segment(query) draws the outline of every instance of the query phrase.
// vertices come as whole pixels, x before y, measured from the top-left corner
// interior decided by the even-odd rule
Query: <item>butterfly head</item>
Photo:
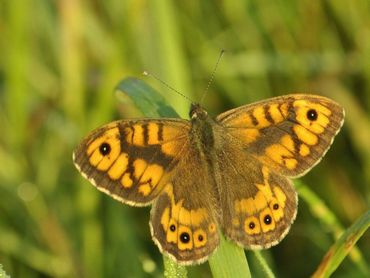
[[[191,106],[189,114],[189,117],[192,119],[198,118],[199,119],[206,119],[208,117],[208,113],[198,104],[196,103],[192,103]]]

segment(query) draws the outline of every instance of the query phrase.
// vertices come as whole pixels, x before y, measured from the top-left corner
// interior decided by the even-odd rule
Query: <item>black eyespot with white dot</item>
[[[188,243],[190,240],[190,235],[186,232],[184,232],[180,234],[180,239],[182,243]]]
[[[279,204],[275,203],[273,206],[274,211],[275,210],[278,210],[279,208]]]
[[[107,143],[105,142],[101,144],[99,148],[100,153],[104,156],[109,155],[109,154],[111,151],[111,146]]]
[[[204,238],[202,237],[204,236],[200,235],[198,237],[198,241],[202,242]]]
[[[316,110],[314,109],[309,109],[307,112],[306,116],[308,120],[312,121],[316,121],[318,117],[318,114]]]
[[[255,224],[252,220],[249,224],[249,227],[252,231],[254,229],[256,225]]]
[[[272,223],[272,219],[270,215],[266,215],[264,218],[264,222],[267,226],[268,225]]]
[[[176,226],[173,224],[171,226],[170,224],[170,229],[173,233],[176,229]]]

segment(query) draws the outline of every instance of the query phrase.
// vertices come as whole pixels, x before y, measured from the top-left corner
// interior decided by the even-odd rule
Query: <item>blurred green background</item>
[[[122,78],[133,76],[144,79],[161,92],[180,115],[187,118],[188,102],[156,81],[141,75],[143,70],[148,70],[194,100],[198,100],[205,88],[221,48],[226,50],[204,104],[212,115],[243,104],[269,97],[295,92],[313,92],[333,98],[346,108],[346,123],[323,161],[301,180],[328,206],[343,227],[347,227],[370,207],[370,2],[366,0],[348,1],[202,1],[140,0],[72,1],[29,0],[25,1],[0,1],[0,263],[11,277],[146,277],[163,275],[162,257],[151,239],[148,225],[149,208],[134,208],[122,205],[98,191],[80,176],[72,164],[71,151],[88,131],[114,119],[141,116],[129,103],[120,101],[112,91]],[[277,246],[263,253],[277,277],[307,277],[315,271],[326,252],[335,241],[330,226],[312,213],[311,206],[301,200],[297,219],[287,237]],[[364,277],[357,264],[346,258],[335,273],[337,277]],[[370,262],[370,236],[367,232],[357,244],[365,261]],[[210,274],[208,264],[189,268],[189,276],[207,278]],[[246,252],[254,277],[264,277],[252,253]]]

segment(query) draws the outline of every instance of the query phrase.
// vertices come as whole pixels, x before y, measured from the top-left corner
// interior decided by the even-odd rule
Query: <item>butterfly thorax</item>
[[[214,134],[213,129],[214,123],[213,119],[209,117],[208,113],[198,104],[192,104],[190,110],[189,117],[190,115],[192,127],[190,133],[190,139],[197,148],[200,153],[209,159],[211,152],[214,147]]]

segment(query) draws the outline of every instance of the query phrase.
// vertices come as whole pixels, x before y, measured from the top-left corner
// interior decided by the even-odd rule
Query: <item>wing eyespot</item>
[[[190,237],[189,233],[185,232],[184,232],[180,234],[180,239],[182,243],[188,243],[190,241]]]
[[[99,147],[99,149],[100,153],[104,156],[109,155],[111,151],[111,147],[110,144],[109,144],[105,142],[103,142]]]
[[[266,225],[270,225],[272,223],[272,219],[270,215],[266,215],[264,218],[264,222]]]
[[[309,109],[306,114],[307,119],[311,121],[316,121],[318,118],[318,114],[316,110],[314,109]]]

